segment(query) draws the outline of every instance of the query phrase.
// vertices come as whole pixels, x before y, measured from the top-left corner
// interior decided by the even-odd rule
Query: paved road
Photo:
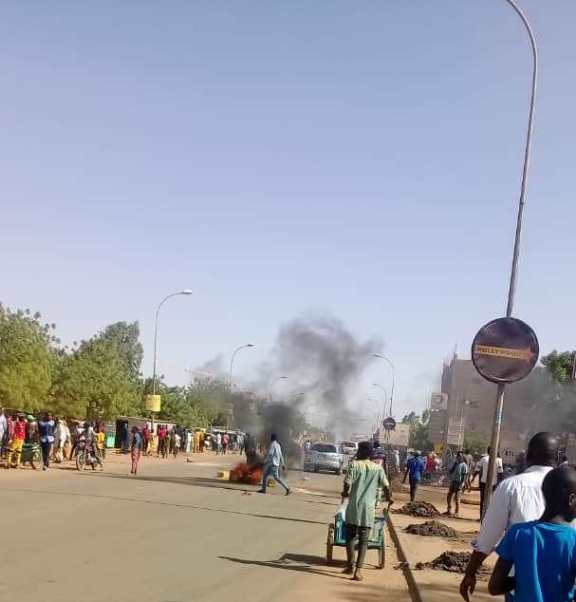
[[[340,478],[330,475],[307,475],[293,471],[288,477],[297,492],[285,498],[278,489],[265,496],[253,493],[255,488],[231,484],[214,478],[218,468],[228,468],[236,459],[202,456],[188,464],[185,459],[163,461],[144,458],[139,478],[131,478],[128,474],[128,459],[118,457],[108,462],[104,474],[55,468],[47,473],[26,470],[1,472],[0,557],[0,600],[24,602],[105,602],[174,602],[209,601],[243,602],[249,596],[250,602],[278,601],[337,600],[367,601],[385,595],[388,601],[409,599],[401,573],[390,568],[396,561],[394,548],[388,548],[388,567],[383,571],[369,570],[365,583],[353,583],[340,574],[341,568],[324,566],[326,528],[337,507]]]

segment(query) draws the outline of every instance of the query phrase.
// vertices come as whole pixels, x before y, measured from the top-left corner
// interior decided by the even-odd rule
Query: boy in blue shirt
[[[492,595],[502,595],[514,591],[513,602],[570,602],[574,600],[574,587],[576,576],[576,531],[569,523],[576,518],[576,470],[567,466],[562,466],[549,472],[543,481],[542,490],[546,506],[541,520],[516,524],[509,529],[496,550],[499,556],[489,584],[489,590]],[[514,576],[508,576],[514,566]]]

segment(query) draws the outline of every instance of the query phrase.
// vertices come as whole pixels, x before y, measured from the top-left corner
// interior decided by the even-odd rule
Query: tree
[[[138,322],[129,322],[120,321],[107,326],[103,332],[97,337],[103,340],[113,343],[131,381],[135,382],[140,378],[141,366],[143,358],[143,347],[139,339],[140,335],[140,331]]]
[[[51,334],[55,325],[43,325],[40,321],[41,315],[37,313],[30,317],[30,310],[14,312],[0,305],[0,403],[6,407],[36,412],[45,407],[52,381],[52,368],[56,358],[56,345],[59,341]]]
[[[429,438],[429,426],[428,422],[422,422],[420,417],[416,416],[416,420],[411,424],[410,428],[409,447],[422,451],[427,451],[432,450],[433,446]]]
[[[418,415],[413,411],[410,412],[410,413],[406,415],[402,418],[401,423],[406,424],[414,425],[419,419]]]
[[[130,379],[130,375],[126,368],[125,359],[120,354],[114,341],[96,337],[87,341],[82,342],[76,351],[62,359],[54,389],[52,407],[56,413],[66,416],[110,419],[116,416],[131,414],[141,398],[141,389]]]
[[[561,383],[566,383],[573,380],[574,360],[575,362],[576,352],[572,351],[559,352],[554,349],[551,353],[541,358],[541,362],[548,370],[556,382]]]
[[[489,437],[481,434],[471,433],[466,435],[464,441],[464,449],[475,455],[480,455],[485,453],[489,445]]]

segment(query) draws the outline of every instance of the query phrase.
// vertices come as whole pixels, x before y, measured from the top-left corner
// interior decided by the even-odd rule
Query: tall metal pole
[[[169,294],[160,302],[156,310],[155,319],[154,342],[153,370],[152,394],[156,395],[156,385],[157,363],[157,347],[158,333],[159,317],[160,311],[164,303],[169,299],[175,296],[184,295],[190,295],[193,293],[188,289],[184,289],[184,290]]]
[[[505,0],[513,9],[521,20],[529,38],[532,53],[533,63],[531,92],[524,157],[524,161],[514,243],[506,312],[506,317],[512,317],[517,285],[518,267],[522,227],[522,223],[530,160],[537,85],[538,67],[538,52],[535,37],[531,26],[526,16],[514,0]],[[500,442],[500,434],[505,388],[505,384],[499,384],[497,390],[496,403],[491,441],[491,451],[489,461],[485,492],[484,513],[488,507],[492,494],[495,474],[497,454]]]
[[[230,363],[229,376],[229,387],[232,391],[233,381],[233,369],[235,358],[238,352],[243,349],[250,348],[254,347],[254,345],[250,343],[250,344],[241,345],[235,349],[231,357]]]
[[[393,415],[392,414],[393,408],[393,400],[395,385],[395,368],[393,363],[388,357],[383,354],[374,354],[374,357],[385,360],[391,368],[392,372],[392,384],[391,388],[390,397],[389,416]]]

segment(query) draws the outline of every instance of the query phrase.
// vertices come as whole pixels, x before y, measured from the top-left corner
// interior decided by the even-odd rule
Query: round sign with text
[[[509,317],[496,319],[483,326],[476,335],[472,344],[471,355],[474,366],[481,376],[494,383],[510,383],[518,381],[526,377],[532,370],[538,360],[539,352],[539,344],[535,333],[530,326],[518,319]]]
[[[396,426],[396,422],[394,418],[392,417],[388,417],[383,420],[383,425],[384,429],[390,431],[390,430],[394,430]]]

